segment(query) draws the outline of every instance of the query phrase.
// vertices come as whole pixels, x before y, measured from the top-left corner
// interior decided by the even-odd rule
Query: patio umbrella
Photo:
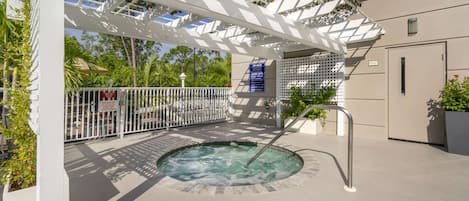
[[[108,71],[107,69],[94,64],[89,63],[84,60],[85,59],[79,58],[75,58],[74,61],[74,65],[78,67],[80,71],[84,72],[85,73],[90,74],[90,72],[94,72],[100,74],[107,73]]]

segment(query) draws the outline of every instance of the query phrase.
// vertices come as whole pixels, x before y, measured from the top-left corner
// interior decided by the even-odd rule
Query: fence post
[[[170,102],[169,95],[170,90],[168,89],[166,89],[165,92],[165,111],[166,109],[165,116],[166,130],[169,130],[170,124],[170,113],[169,115],[170,109],[170,107],[169,100]]]
[[[125,90],[121,88],[118,93],[119,93],[118,97],[119,109],[117,116],[118,126],[118,134],[121,140],[122,138],[123,140],[124,134],[125,119],[126,113],[125,114],[126,108],[125,101],[127,97],[126,95],[127,95]]]

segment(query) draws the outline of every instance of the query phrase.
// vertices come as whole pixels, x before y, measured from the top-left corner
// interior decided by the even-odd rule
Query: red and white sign
[[[119,101],[115,100],[109,100],[107,101],[99,101],[98,110],[98,112],[110,112],[117,111],[119,106]]]
[[[100,94],[100,100],[116,100],[117,98],[117,91],[102,91]]]

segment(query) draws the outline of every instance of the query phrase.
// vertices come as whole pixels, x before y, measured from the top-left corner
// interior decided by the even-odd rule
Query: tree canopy
[[[186,86],[191,87],[203,87],[210,86],[217,87],[228,86],[230,82],[231,64],[231,57],[229,54],[224,57],[220,56],[219,52],[184,46],[177,46],[170,49],[167,53],[161,54],[162,44],[152,41],[143,40],[109,35],[84,32],[79,40],[73,36],[65,35],[65,77],[67,88],[86,87],[108,87],[111,79],[114,87],[173,87],[181,85],[179,75],[184,72],[187,76],[186,81]],[[86,61],[90,67],[95,66],[106,68],[109,71],[105,73],[94,72],[92,68],[90,73],[79,72],[78,67],[74,65],[75,58],[80,58]]]

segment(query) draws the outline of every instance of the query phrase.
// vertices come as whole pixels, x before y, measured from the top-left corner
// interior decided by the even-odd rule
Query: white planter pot
[[[31,187],[24,189],[11,192],[9,192],[9,188],[10,186],[8,182],[4,187],[3,192],[3,201],[36,201],[36,186]],[[63,172],[64,176],[64,185],[65,183],[64,190],[64,197],[63,201],[69,201],[69,178],[64,168]]]
[[[303,118],[303,119],[298,120],[293,126],[288,129],[287,130],[287,131],[294,132],[300,132],[300,133],[316,135],[322,132],[322,125],[320,120],[318,119],[314,120],[306,119]],[[293,118],[289,118],[285,120],[284,123],[285,126],[289,124],[293,121]]]
[[[35,201],[36,199],[36,186],[31,187],[24,189],[19,190],[11,192],[9,192],[9,184],[7,183],[4,188],[3,191],[3,201]]]
[[[468,155],[469,157],[469,112],[460,112],[446,111],[445,114],[446,126],[446,130],[447,144],[448,152],[457,154]]]

